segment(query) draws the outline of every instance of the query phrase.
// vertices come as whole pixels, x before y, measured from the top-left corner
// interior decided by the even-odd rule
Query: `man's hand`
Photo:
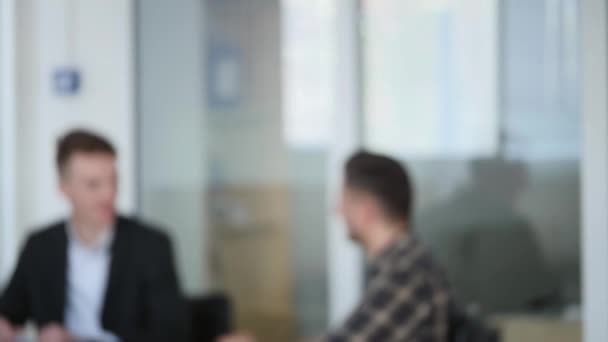
[[[238,334],[234,334],[228,335],[223,336],[218,339],[217,342],[256,342],[256,340],[252,335],[239,333]]]
[[[20,333],[20,329],[15,327],[7,320],[1,317],[0,318],[0,342],[11,342],[15,341],[16,337]]]
[[[39,342],[70,342],[74,340],[65,329],[61,325],[53,323],[43,327],[40,331],[39,336]]]

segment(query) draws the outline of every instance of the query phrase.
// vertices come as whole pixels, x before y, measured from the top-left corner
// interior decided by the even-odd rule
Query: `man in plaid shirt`
[[[360,151],[347,162],[341,209],[352,238],[361,244],[368,257],[367,286],[361,303],[341,327],[327,335],[323,340],[331,342],[374,341],[442,342],[447,340],[449,301],[448,287],[442,272],[434,263],[429,253],[412,234],[409,223],[413,201],[411,181],[405,169],[396,161],[387,157]]]
[[[450,303],[449,291],[443,274],[433,261],[429,253],[413,235],[410,229],[410,222],[413,200],[411,181],[405,169],[396,161],[388,157],[360,151],[350,158],[345,167],[345,182],[341,201],[340,210],[345,219],[351,238],[359,243],[365,251],[368,258],[367,283],[362,301],[343,325],[321,339],[325,342],[445,342],[448,338],[448,315]],[[241,342],[254,341],[250,337],[237,335],[220,340],[227,342]]]
[[[403,238],[375,259],[370,266],[368,286],[363,301],[343,326],[328,335],[324,340],[329,342],[350,341],[421,341],[438,342],[447,340],[448,308],[448,294],[444,280],[431,261],[427,252],[414,238]]]

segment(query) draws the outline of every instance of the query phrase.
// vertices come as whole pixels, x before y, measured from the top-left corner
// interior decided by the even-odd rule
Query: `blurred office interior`
[[[19,246],[31,228],[64,215],[67,209],[57,190],[53,159],[55,138],[71,127],[88,127],[108,135],[118,147],[121,177],[120,208],[164,227],[173,239],[182,289],[190,298],[218,292],[226,293],[233,302],[236,327],[254,332],[263,341],[285,341],[316,335],[339,323],[349,313],[362,290],[364,259],[344,233],[343,225],[334,209],[343,159],[360,147],[398,157],[410,168],[416,182],[416,231],[446,270],[456,296],[469,309],[499,329],[504,342],[599,342],[608,340],[608,219],[604,213],[608,200],[606,49],[606,2],[595,0],[0,0],[0,193],[0,286],[4,284],[14,265]],[[67,71],[79,79],[74,87],[62,87],[56,76]]]

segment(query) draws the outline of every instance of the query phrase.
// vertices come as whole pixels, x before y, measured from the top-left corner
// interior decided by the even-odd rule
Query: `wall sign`
[[[81,87],[81,76],[80,71],[73,67],[60,67],[55,70],[53,74],[53,88],[55,92],[59,95],[67,96],[71,96],[76,95],[79,91]]]

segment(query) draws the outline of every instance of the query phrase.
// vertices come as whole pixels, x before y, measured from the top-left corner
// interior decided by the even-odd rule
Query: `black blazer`
[[[178,286],[170,241],[167,236],[136,221],[120,217],[117,221],[107,288],[102,317],[103,328],[119,337],[122,342],[139,341],[185,341],[187,333],[187,319],[186,308]],[[65,221],[46,228],[30,236],[22,251],[15,271],[9,284],[0,298],[0,315],[17,325],[21,325],[31,318],[39,327],[53,322],[62,324],[66,307],[67,245],[68,240]]]

